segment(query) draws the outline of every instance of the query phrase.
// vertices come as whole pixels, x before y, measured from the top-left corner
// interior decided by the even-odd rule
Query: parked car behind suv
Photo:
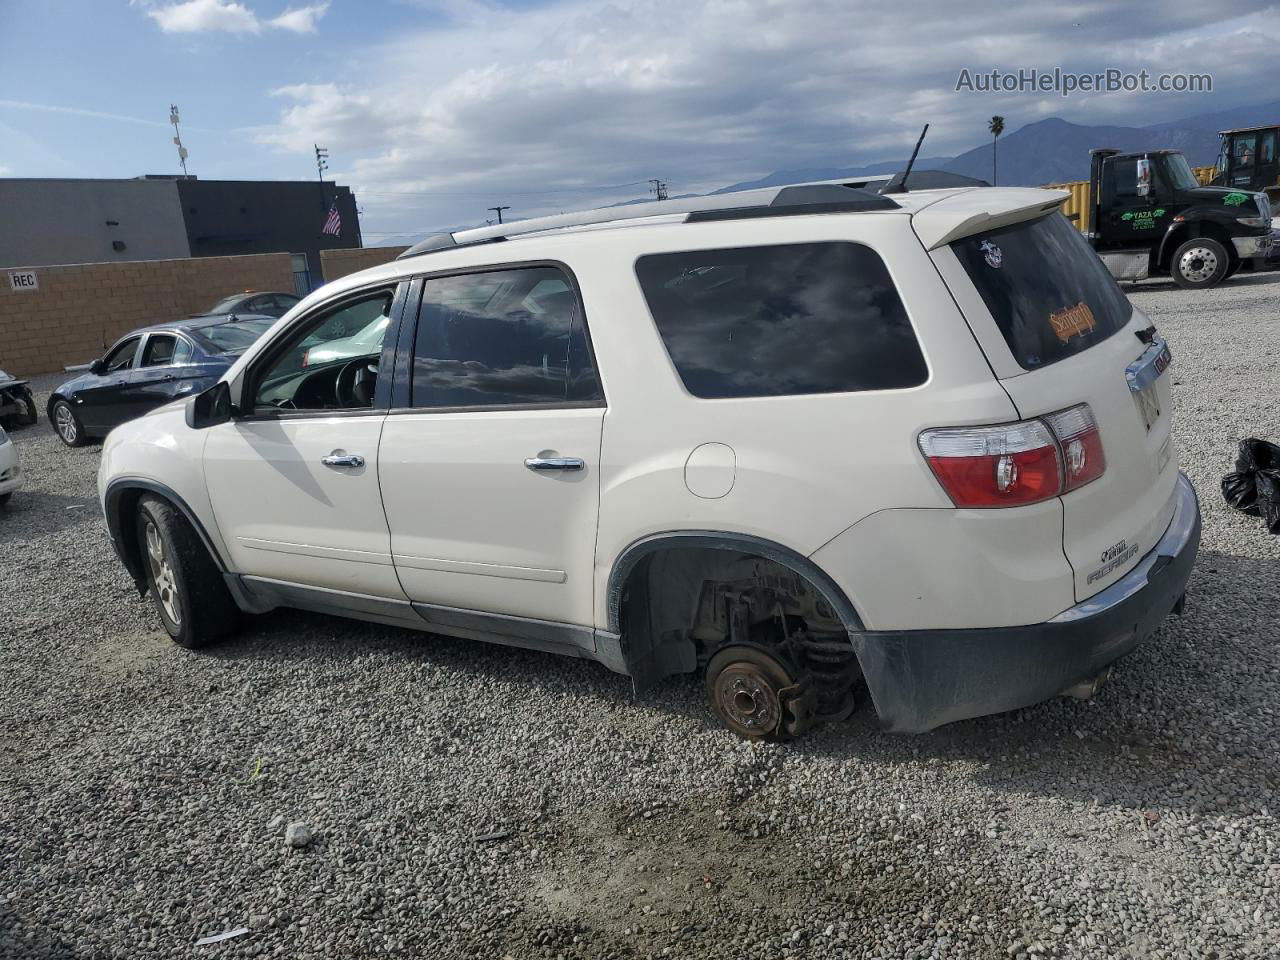
[[[863,679],[875,710],[889,730],[916,731],[1086,688],[1181,605],[1199,541],[1199,505],[1172,452],[1168,348],[1059,211],[1060,192],[973,188],[876,195],[833,182],[531,220],[432,239],[392,263],[326,285],[251,349],[207,393],[116,429],[105,446],[98,484],[115,549],[177,643],[200,647],[233,627],[237,614],[288,606],[595,659],[644,688],[671,674],[702,673],[712,710],[744,737],[785,737],[852,711]],[[384,336],[353,357],[351,335],[385,316]]]
[[[205,313],[196,316],[214,316],[232,314],[250,314],[260,316],[281,317],[301,300],[293,293],[247,290],[242,293],[230,295],[218,301]]]
[[[273,317],[240,315],[209,317],[139,328],[119,339],[101,358],[92,361],[87,372],[64,382],[53,391],[47,403],[48,419],[65,445],[76,447],[103,436],[116,426],[174,400],[198,394],[216,382],[240,355],[276,321]]]

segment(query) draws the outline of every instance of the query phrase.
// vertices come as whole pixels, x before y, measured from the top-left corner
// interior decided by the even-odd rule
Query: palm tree
[[[1004,127],[1004,118],[998,114],[989,119],[988,128],[993,137],[993,177],[992,184],[994,187],[997,183],[997,138],[1003,133]]]

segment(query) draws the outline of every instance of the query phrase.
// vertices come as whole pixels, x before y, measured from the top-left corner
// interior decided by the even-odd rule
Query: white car
[[[22,485],[22,469],[20,464],[16,446],[6,432],[4,428],[0,425],[0,506],[7,504],[16,490]]]
[[[115,549],[177,643],[196,648],[230,629],[237,614],[287,606],[595,659],[645,688],[666,675],[701,672],[713,711],[741,736],[781,738],[851,712],[864,682],[882,724],[906,732],[1093,689],[1114,662],[1180,609],[1200,539],[1199,505],[1171,450],[1169,349],[1058,210],[1063,194],[1029,189],[939,189],[881,195],[827,182],[611,209],[494,226],[428,240],[396,261],[323,286],[262,337],[209,392],[118,427],[105,442],[98,484]],[[387,316],[383,338],[353,358],[344,345],[371,317]],[[302,364],[330,340],[345,341],[336,360]]]

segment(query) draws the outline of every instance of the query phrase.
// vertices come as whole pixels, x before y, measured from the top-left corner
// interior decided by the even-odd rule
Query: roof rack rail
[[[447,249],[509,239],[521,235],[592,225],[682,215],[686,223],[784,216],[897,210],[900,204],[873,191],[837,182],[828,182],[767,188],[733,193],[622,205],[530,219],[430,236],[404,251],[397,260]]]

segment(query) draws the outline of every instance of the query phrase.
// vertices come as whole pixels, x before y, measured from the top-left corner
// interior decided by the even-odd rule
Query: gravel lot
[[[112,555],[95,499],[96,448],[65,450],[42,421],[16,435],[29,480],[0,519],[0,957],[885,957],[1273,958],[1280,954],[1280,652],[1280,541],[1224,506],[1217,488],[1242,436],[1280,437],[1280,275],[1242,276],[1216,291],[1191,294],[1157,282],[1130,291],[1173,343],[1178,455],[1202,495],[1206,528],[1186,614],[1125,660],[1094,702],[1062,700],[909,738],[881,735],[868,709],[793,746],[745,745],[712,723],[695,683],[670,682],[652,699],[633,701],[628,682],[594,664],[283,611],[257,621],[240,637],[199,655],[173,646]],[[300,820],[315,830],[309,847],[286,847],[286,826]],[[197,938],[240,926],[251,932],[210,947]]]

